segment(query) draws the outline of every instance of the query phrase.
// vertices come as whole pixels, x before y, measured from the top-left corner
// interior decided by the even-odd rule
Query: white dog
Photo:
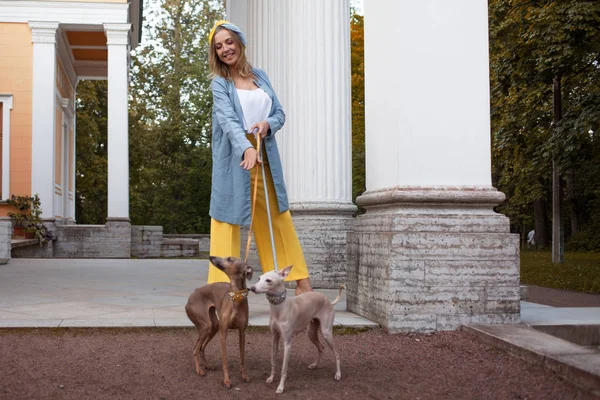
[[[335,356],[336,362],[336,369],[335,380],[341,380],[340,361],[339,355],[335,347],[332,333],[335,314],[333,306],[339,301],[343,285],[340,288],[337,298],[331,304],[324,294],[316,292],[307,292],[286,300],[287,291],[284,285],[284,281],[293,266],[289,266],[278,272],[272,271],[263,274],[255,285],[249,289],[255,293],[265,293],[270,304],[270,328],[273,335],[271,363],[271,373],[266,382],[273,383],[279,340],[283,336],[284,352],[281,379],[276,392],[283,393],[286,378],[292,339],[295,334],[300,332],[308,327],[308,336],[318,349],[317,360],[307,368],[311,369],[316,368],[321,358],[324,346],[318,341],[318,329],[320,324],[322,335]]]

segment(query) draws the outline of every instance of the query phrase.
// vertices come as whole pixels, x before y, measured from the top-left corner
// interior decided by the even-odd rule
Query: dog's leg
[[[209,314],[211,319],[211,329],[210,333],[206,337],[200,348],[200,354],[201,360],[206,370],[210,369],[206,360],[205,355],[205,351],[206,347],[216,334],[219,330],[219,322],[215,314],[214,308],[210,308]]]
[[[193,355],[195,366],[196,373],[201,376],[204,375],[204,371],[200,368],[199,358],[198,356],[199,350],[201,346],[203,338],[201,336],[199,332],[199,336],[193,350]]]
[[[250,382],[250,379],[247,374],[245,364],[245,330],[241,327],[240,327],[239,332],[239,336],[240,358],[240,364],[242,377],[244,382]]]
[[[272,383],[274,379],[275,374],[276,362],[278,351],[279,341],[280,335],[278,330],[272,330],[272,341],[271,364],[271,373],[269,377],[267,378],[266,383]]]
[[[324,346],[320,343],[318,338],[319,320],[313,319],[310,323],[308,329],[308,336],[313,343],[316,347],[318,352],[316,361],[308,366],[309,369],[315,369],[318,365],[320,361],[323,352]]]
[[[290,355],[291,349],[291,345],[292,335],[286,336],[283,337],[284,352],[282,370],[280,381],[276,393],[283,393],[284,389],[285,381],[287,376],[287,372]]]
[[[201,376],[205,376],[205,372],[201,365],[206,369],[206,361],[204,357],[203,344],[205,343],[206,339],[210,334],[210,328],[206,326],[198,327],[198,339],[194,348],[193,353],[195,364],[196,373]],[[200,362],[199,357],[200,352],[201,360],[203,362]]]
[[[226,347],[226,339],[228,330],[226,325],[221,327],[220,328],[220,344],[223,370],[224,378],[223,384],[228,388],[231,388],[231,385],[228,371],[228,367]]]
[[[322,333],[325,340],[331,350],[334,354],[336,361],[336,373],[334,377],[335,380],[340,380],[341,378],[340,362],[340,358],[335,346],[335,344],[333,340],[333,336],[332,331],[333,327],[331,326],[326,329],[325,330],[322,325]]]

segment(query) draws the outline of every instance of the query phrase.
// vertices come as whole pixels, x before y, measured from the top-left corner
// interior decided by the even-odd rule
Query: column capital
[[[32,33],[32,43],[43,43],[56,44],[56,33],[59,26],[59,22],[51,21],[29,21],[29,25],[31,29]]]
[[[0,103],[3,103],[6,110],[11,110],[13,107],[12,101],[13,99],[13,95],[11,94],[0,94]]]
[[[117,23],[105,23],[104,27],[108,45],[129,45],[129,33],[131,29],[131,24]]]

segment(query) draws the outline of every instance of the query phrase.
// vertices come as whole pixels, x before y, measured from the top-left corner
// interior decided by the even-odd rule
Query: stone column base
[[[357,217],[348,239],[348,259],[347,300],[348,310],[375,321],[390,333],[414,331],[420,332],[456,329],[466,323],[518,323],[520,319],[519,260],[519,235],[509,233],[509,219],[493,211],[493,207],[504,199],[504,195],[491,187],[438,187],[430,188],[396,187],[365,193],[356,202],[367,209],[367,214]]]
[[[163,239],[163,226],[135,226],[131,225],[131,256],[139,258],[157,258],[161,256],[161,247]]]
[[[112,218],[108,217],[106,223],[107,235],[104,237],[109,255],[107,258],[131,258],[131,226],[129,218]]]
[[[357,207],[350,203],[316,203],[306,203],[292,204],[291,209],[293,220],[304,254],[308,266],[312,287],[317,288],[338,288],[342,284],[346,284],[347,262],[347,252],[348,232],[352,229],[353,214]]]

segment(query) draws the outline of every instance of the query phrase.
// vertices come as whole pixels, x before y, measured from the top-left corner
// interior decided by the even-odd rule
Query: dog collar
[[[282,293],[278,294],[276,294],[266,293],[266,296],[270,304],[276,305],[280,304],[285,300],[287,295],[287,291],[285,289]]]
[[[228,293],[230,297],[231,300],[238,303],[243,301],[247,299],[248,294],[248,290],[247,288],[239,291],[229,291]]]

